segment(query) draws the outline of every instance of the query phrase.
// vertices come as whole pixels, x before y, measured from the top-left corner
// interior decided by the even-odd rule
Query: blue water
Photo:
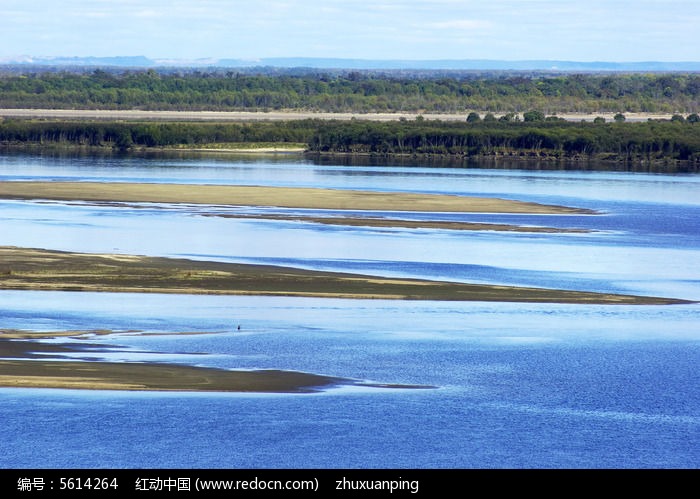
[[[118,333],[75,341],[98,348],[71,356],[125,361],[162,361],[234,369],[289,369],[381,383],[434,386],[418,391],[349,386],[299,395],[155,393],[0,388],[0,413],[4,430],[0,467],[253,468],[303,467],[350,468],[695,468],[700,466],[700,306],[586,306],[543,304],[417,302],[376,300],[0,291],[0,327],[43,331],[109,329]],[[48,202],[0,201],[0,244],[92,252],[118,252],[274,264],[370,274],[643,294],[700,300],[700,177],[691,175],[319,165],[297,157],[208,159],[85,157],[0,156],[0,180],[60,179],[304,186],[481,195],[577,206],[598,210],[601,215],[553,216],[439,214],[439,218],[593,229],[587,234],[526,234],[334,227],[300,222],[209,217],[210,213],[287,214],[294,210],[153,205],[117,206]],[[418,219],[425,214],[372,213]]]

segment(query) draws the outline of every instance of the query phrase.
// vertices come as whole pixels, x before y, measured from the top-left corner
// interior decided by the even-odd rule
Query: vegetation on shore
[[[109,110],[248,111],[290,110],[322,112],[383,113],[465,113],[463,122],[403,118],[388,122],[362,120],[342,121],[313,119],[247,123],[125,122],[77,120],[73,121],[0,119],[0,144],[18,146],[30,144],[112,148],[119,150],[157,148],[238,150],[258,148],[249,144],[282,144],[274,149],[305,149],[310,152],[391,155],[434,155],[458,157],[522,157],[569,160],[603,160],[634,163],[700,162],[700,75],[689,73],[650,74],[628,73],[586,74],[555,74],[471,73],[403,75],[399,72],[323,72],[311,70],[281,74],[252,74],[233,71],[163,71],[149,70],[113,71],[99,69],[89,72],[0,73],[0,108],[94,109]],[[567,122],[556,117],[556,113],[618,113],[611,122],[599,117],[593,122]],[[634,112],[674,114],[672,119],[626,124],[624,113]]]
[[[453,113],[468,110],[503,113],[511,112],[520,113],[536,109],[548,114],[570,112],[600,113],[604,112],[695,113],[700,105],[700,75],[677,73],[664,74],[616,73],[592,74],[490,73],[486,74],[458,72],[442,74],[405,75],[399,72],[325,72],[311,69],[294,74],[247,74],[237,71],[159,71],[153,70],[109,71],[98,69],[92,72],[49,72],[0,75],[0,108],[192,110],[247,110],[256,111],[290,109],[333,112],[422,112]]]
[[[24,120],[8,119],[0,121],[0,144],[19,146],[30,144],[112,148],[118,150],[165,148],[213,149],[254,149],[253,144],[277,144],[282,148],[305,148],[308,152],[392,155],[434,155],[460,157],[490,157],[509,156],[569,160],[603,160],[634,163],[679,161],[700,165],[700,123],[693,118],[632,123],[616,122],[570,122],[533,112],[524,116],[508,115],[499,120],[472,114],[463,122],[416,119],[381,122],[365,120],[319,120],[315,119],[248,123],[179,123]]]
[[[516,155],[537,158],[570,159],[602,159],[633,162],[668,160],[681,160],[693,163],[700,162],[700,123],[663,121],[636,123],[577,123],[545,118],[539,113],[537,118],[527,120],[527,112],[523,121],[513,116],[506,120],[478,119],[461,123],[423,120],[388,123],[352,122],[333,122],[319,128],[310,143],[310,151],[392,154],[420,154],[488,157]]]

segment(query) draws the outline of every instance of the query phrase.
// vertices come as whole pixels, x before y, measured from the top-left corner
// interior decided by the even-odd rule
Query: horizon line
[[[596,70],[700,71],[700,61],[666,61],[660,60],[614,61],[598,60],[586,61],[555,59],[502,59],[472,58],[456,59],[452,58],[440,59],[375,59],[344,57],[287,56],[277,57],[244,58],[228,57],[174,58],[154,58],[142,55],[96,56],[46,56],[15,55],[11,56],[0,56],[0,65],[7,66],[51,66],[101,66],[124,67],[229,67],[248,68],[269,66],[284,68],[395,70],[547,70],[551,71],[584,70]]]

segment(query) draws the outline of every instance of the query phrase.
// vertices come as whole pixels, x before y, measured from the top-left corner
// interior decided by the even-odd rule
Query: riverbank
[[[590,304],[661,305],[687,303],[687,301],[668,298],[495,285],[472,284],[414,279],[388,278],[366,275],[306,270],[288,267],[228,263],[130,255],[111,255],[76,253],[12,247],[0,247],[0,289],[71,291],[163,293],[237,295],[318,297],[328,298],[511,302]]]
[[[4,148],[68,147],[110,149],[117,152],[185,150],[201,152],[260,153],[266,149],[272,153],[363,154],[392,157],[409,156],[419,158],[438,156],[449,158],[515,158],[556,162],[560,161],[650,164],[671,167],[675,165],[697,166],[700,161],[700,143],[695,121],[664,120],[626,123],[614,122],[599,123],[566,121],[561,119],[532,121],[483,121],[475,123],[426,119],[379,121],[364,119],[347,120],[323,119],[237,122],[187,121],[51,120],[20,119],[0,119],[0,144]]]

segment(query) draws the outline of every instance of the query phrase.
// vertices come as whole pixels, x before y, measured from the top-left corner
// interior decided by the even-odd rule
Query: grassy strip
[[[683,300],[655,297],[491,285],[481,285],[410,279],[387,278],[365,275],[315,271],[272,266],[224,263],[126,255],[105,255],[74,253],[0,246],[0,289],[136,292],[203,294],[326,297],[338,298],[524,302],[594,304],[663,304],[688,303]]]

